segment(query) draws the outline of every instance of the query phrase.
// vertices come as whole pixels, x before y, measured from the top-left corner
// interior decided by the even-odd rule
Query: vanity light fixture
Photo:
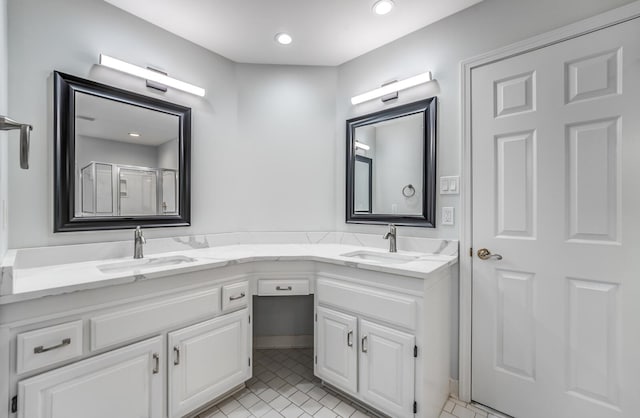
[[[393,9],[394,5],[393,1],[389,0],[380,0],[376,2],[375,2],[372,8],[373,12],[378,15],[383,15],[387,14]]]
[[[359,148],[364,150],[366,151],[370,150],[370,146],[366,144],[362,143],[358,141],[355,141],[354,146],[355,144],[355,148]]]
[[[100,53],[100,64],[110,68],[130,74],[134,76],[138,77],[174,88],[202,97],[205,96],[205,89],[173,78],[159,72],[140,67],[112,57]]]
[[[276,42],[282,45],[287,45],[291,44],[293,40],[291,36],[286,33],[282,32],[276,34],[275,37]]]
[[[391,94],[392,93],[407,89],[415,86],[429,82],[433,80],[431,72],[427,70],[427,72],[414,76],[404,80],[392,82],[374,90],[355,96],[351,98],[351,103],[355,105]]]

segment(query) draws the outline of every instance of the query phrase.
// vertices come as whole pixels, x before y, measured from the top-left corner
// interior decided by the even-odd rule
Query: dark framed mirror
[[[138,225],[145,227],[190,226],[190,178],[191,108],[55,71],[54,76],[54,232],[132,228]]]
[[[435,227],[436,197],[436,127],[437,101],[435,97],[347,120],[346,183],[346,223],[379,224],[393,223],[402,226]]]

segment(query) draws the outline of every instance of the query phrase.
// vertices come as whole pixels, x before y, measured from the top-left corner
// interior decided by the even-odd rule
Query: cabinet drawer
[[[17,373],[19,374],[54,364],[77,357],[82,355],[83,347],[83,325],[82,320],[76,321],[40,329],[23,333],[17,335]]]
[[[220,312],[220,288],[216,287],[186,294],[181,296],[94,317],[90,319],[91,329],[91,349],[95,350],[138,338],[208,316],[215,314]]]
[[[309,279],[260,279],[258,282],[258,296],[276,296],[299,295],[309,295]]]
[[[249,286],[247,281],[226,285],[222,287],[222,309],[226,311],[239,307],[243,306],[247,306],[250,295],[248,290]]]
[[[319,279],[316,283],[316,292],[318,303],[338,307],[348,311],[379,319],[386,322],[399,325],[409,329],[415,329],[417,318],[417,304],[415,299],[377,289],[326,279]]]

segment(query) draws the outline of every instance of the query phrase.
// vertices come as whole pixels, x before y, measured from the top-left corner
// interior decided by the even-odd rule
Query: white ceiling
[[[148,146],[157,146],[179,137],[179,121],[177,116],[87,94],[78,92],[75,97],[76,111],[76,118],[75,131],[77,135]],[[139,133],[140,137],[130,137],[129,132]]]
[[[335,66],[343,63],[477,3],[483,0],[394,0],[395,8],[388,14],[381,17],[370,11],[375,0],[138,0],[104,0],[113,5],[236,62],[249,63]],[[293,43],[287,46],[278,45],[273,38],[277,32],[286,32],[292,35]]]

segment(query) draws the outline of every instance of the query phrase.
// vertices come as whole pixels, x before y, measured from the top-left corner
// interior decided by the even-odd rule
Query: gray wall
[[[92,161],[103,162],[125,165],[132,165],[144,167],[154,168],[158,167],[158,161],[159,147],[148,146],[135,144],[82,136],[76,143],[76,165],[78,170],[82,168]]]
[[[236,64],[124,12],[100,0],[10,0],[9,5],[9,98],[15,119],[30,121],[33,125],[31,171],[21,171],[14,160],[8,161],[11,180],[9,187],[9,247],[23,247],[130,239],[130,231],[90,232],[53,234],[52,155],[52,70],[61,71],[192,107],[192,228],[157,228],[147,232],[148,238],[181,235],[246,230],[330,230],[334,228],[335,140],[335,92],[337,69],[326,67],[286,67]],[[171,89],[165,94],[146,89],[144,81],[96,65],[100,52],[143,66],[151,65],[207,89],[206,98],[200,98]],[[9,153],[17,155],[17,141],[12,142]]]
[[[349,100],[352,96],[373,89],[390,80],[401,79],[430,70],[438,81],[441,89],[438,99],[438,160],[437,167],[439,176],[459,175],[461,152],[460,141],[459,82],[461,61],[631,2],[627,0],[487,0],[339,66],[337,94],[336,135],[337,144],[335,160],[339,162],[337,166],[335,191],[336,199],[335,217],[337,230],[382,234],[385,226],[345,225],[345,170],[342,162],[345,158],[345,120],[353,117],[425,98],[427,87],[423,86],[399,93],[399,100],[383,104],[378,100],[352,106]],[[459,235],[457,218],[455,226],[440,226],[436,229],[416,228],[399,228],[399,234],[403,235],[457,239]],[[459,195],[437,195],[437,224],[440,218],[440,206],[450,206],[455,208],[456,219],[459,215]]]
[[[314,335],[313,300],[313,296],[262,297],[255,296],[253,300],[254,323],[253,330],[255,336],[289,336]]]
[[[401,79],[430,70],[438,81],[441,91],[438,97],[438,125],[437,164],[438,176],[460,175],[461,152],[459,99],[460,62],[472,57],[542,33],[631,2],[631,0],[530,0],[486,0],[474,6],[355,59],[340,66],[338,75],[336,127],[336,161],[340,162],[345,160],[345,120],[356,116],[423,99],[427,91],[426,85],[399,93],[399,100],[383,105],[379,100],[352,106],[349,98],[390,80]],[[398,230],[399,235],[459,239],[460,198],[456,195],[438,195],[436,221],[439,225],[441,206],[455,207],[456,221],[455,226],[440,226],[435,229],[402,227]],[[336,169],[335,208],[336,230],[383,234],[386,226],[344,224],[345,203],[343,197],[345,192],[344,165],[338,164]],[[458,378],[458,294],[459,284],[456,275],[452,291],[452,298],[451,377]]]
[[[7,215],[6,211],[8,207],[8,158],[7,154],[9,133],[0,131],[0,261],[6,251],[8,243],[8,230]],[[7,0],[0,0],[0,115],[8,115],[7,96],[7,76],[8,72],[7,47]],[[13,135],[17,134],[14,131]]]

